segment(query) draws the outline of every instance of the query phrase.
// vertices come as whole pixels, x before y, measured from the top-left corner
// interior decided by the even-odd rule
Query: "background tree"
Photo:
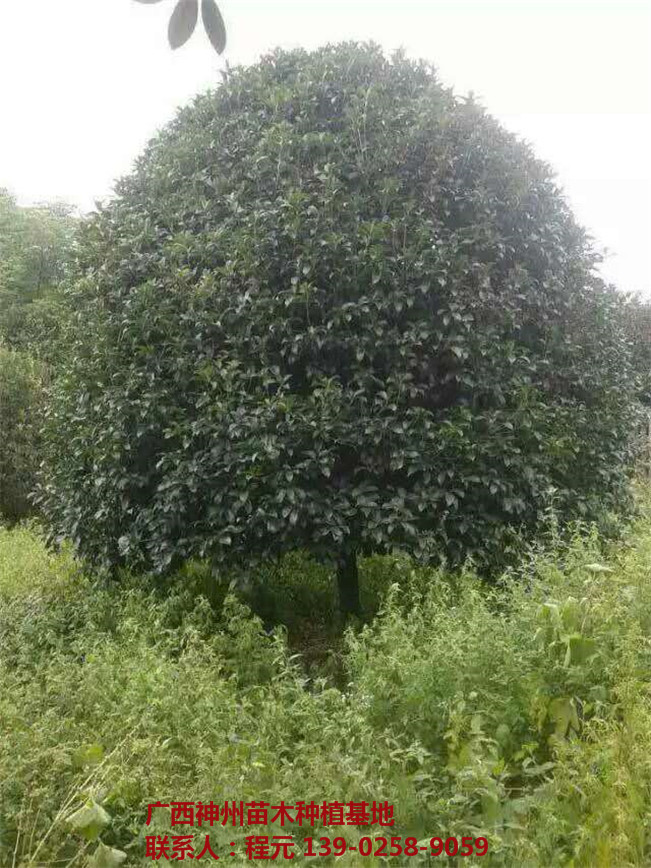
[[[42,366],[29,355],[0,346],[0,519],[17,520],[29,514],[32,508],[30,499],[35,483],[36,472],[40,459],[38,451],[38,426],[43,401],[42,376]]]
[[[38,443],[38,427],[43,407],[44,362],[51,361],[51,349],[64,326],[66,310],[61,287],[73,255],[76,221],[71,208],[62,204],[48,204],[32,207],[20,207],[8,191],[0,188],[0,518],[18,520],[33,510],[30,499],[40,458]]]
[[[632,350],[634,367],[638,380],[638,397],[641,403],[647,407],[651,407],[651,304],[640,297],[629,298],[626,310],[626,327]]]
[[[595,276],[596,255],[570,213],[547,167],[471,100],[456,99],[425,63],[385,58],[377,47],[346,44],[313,52],[277,52],[192,103],[151,143],[132,174],[118,185],[116,199],[85,226],[81,244],[82,278],[74,294],[78,318],[63,376],[57,384],[47,429],[49,473],[41,499],[53,525],[94,562],[166,569],[190,555],[238,564],[300,546],[337,561],[342,608],[358,610],[357,554],[400,547],[420,556],[457,562],[470,555],[480,561],[506,557],[517,532],[533,533],[552,488],[562,517],[583,516],[623,503],[635,385],[618,296]]]
[[[60,327],[63,316],[62,298],[60,287],[67,273],[74,252],[74,238],[77,221],[70,206],[60,203],[47,204],[31,207],[20,207],[8,191],[0,189],[0,343],[39,354],[44,350],[44,345]]]

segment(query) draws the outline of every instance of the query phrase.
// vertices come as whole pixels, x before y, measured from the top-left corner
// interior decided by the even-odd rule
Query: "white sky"
[[[261,53],[278,45],[311,47],[343,39],[376,40],[388,50],[403,46],[411,56],[432,60],[444,82],[461,94],[473,90],[492,114],[532,143],[538,155],[552,163],[580,220],[610,254],[602,271],[622,289],[651,293],[651,0],[361,0],[218,0],[228,28],[229,43],[225,57],[231,65],[252,62]],[[130,0],[0,0],[0,186],[7,186],[25,203],[59,197],[87,209],[110,192],[114,179],[125,173],[146,142],[190,96],[216,83],[222,60],[212,51],[200,27],[187,45],[173,53],[167,46],[166,29],[175,0],[145,6]]]

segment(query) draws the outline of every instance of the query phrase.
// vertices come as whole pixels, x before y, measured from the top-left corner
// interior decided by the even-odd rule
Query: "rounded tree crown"
[[[619,497],[625,478],[632,384],[616,296],[594,276],[595,256],[557,188],[549,168],[474,103],[441,86],[431,66],[385,55],[375,46],[345,44],[316,51],[278,51],[251,68],[234,71],[216,91],[200,96],[151,142],[132,175],[118,183],[116,199],[86,226],[82,246],[83,277],[75,293],[80,321],[53,412],[51,481],[42,498],[49,513],[89,556],[112,564],[124,560],[165,568],[188,555],[240,560],[304,546],[321,555],[343,550],[380,552],[394,545],[455,560],[507,550],[515,529],[533,529],[552,487],[565,515],[589,514],[597,502]]]

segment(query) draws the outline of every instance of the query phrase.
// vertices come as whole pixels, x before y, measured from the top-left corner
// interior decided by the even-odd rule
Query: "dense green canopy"
[[[49,422],[49,479],[42,502],[53,523],[95,561],[165,568],[190,555],[238,562],[303,546],[349,565],[355,553],[402,546],[418,554],[457,560],[506,550],[515,530],[533,530],[553,489],[562,516],[592,515],[598,504],[612,506],[624,490],[634,385],[616,297],[594,274],[596,257],[561,196],[548,167],[471,100],[456,99],[428,65],[384,56],[376,47],[345,44],[312,52],[276,52],[251,68],[233,72],[216,91],[200,96],[151,142],[132,175],[119,183],[116,198],[86,226],[80,247],[84,274],[73,296],[79,320]]]

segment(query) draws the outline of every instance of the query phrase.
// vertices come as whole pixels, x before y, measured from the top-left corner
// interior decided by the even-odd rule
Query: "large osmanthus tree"
[[[357,555],[399,547],[425,557],[485,560],[507,552],[516,531],[533,531],[552,489],[562,516],[589,516],[620,501],[625,489],[634,384],[616,295],[595,274],[596,257],[557,189],[549,169],[473,102],[453,97],[428,65],[385,56],[375,47],[346,44],[313,52],[277,52],[230,76],[217,90],[200,97],[151,142],[132,175],[119,182],[116,199],[87,223],[81,242],[82,276],[73,293],[78,316],[63,377],[58,380],[47,425],[49,474],[41,501],[52,523],[96,563],[166,570],[193,556],[240,564],[300,546],[336,562],[342,607],[358,610]]]

